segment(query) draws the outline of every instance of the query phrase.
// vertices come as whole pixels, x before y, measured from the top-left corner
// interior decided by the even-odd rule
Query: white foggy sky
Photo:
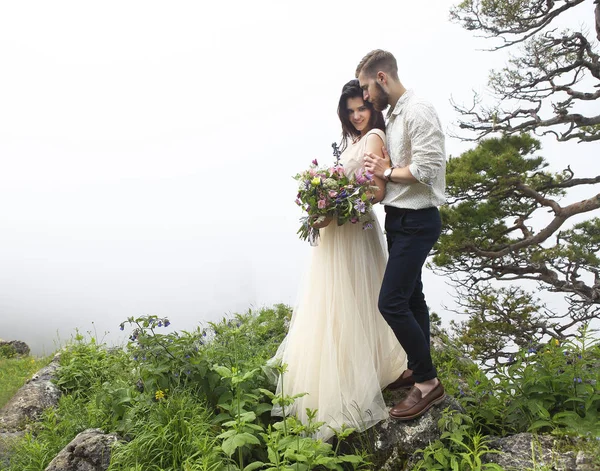
[[[342,85],[352,78],[356,64],[365,53],[375,48],[389,49],[398,57],[402,83],[433,102],[448,130],[457,119],[448,100],[469,101],[472,89],[484,91],[489,68],[502,66],[506,55],[476,51],[487,45],[447,20],[452,1],[412,2],[397,0],[370,5],[356,1],[302,2],[253,1],[205,2],[102,1],[0,2],[0,322],[0,338],[26,340],[37,350],[53,351],[56,338],[67,339],[75,329],[109,331],[111,341],[121,339],[117,324],[130,315],[153,314],[169,316],[175,329],[190,329],[202,321],[219,319],[224,314],[277,303],[293,304],[310,248],[296,236],[300,212],[294,204],[296,182],[290,177],[307,166],[312,159],[331,159],[331,143],[341,135],[335,108]],[[549,143],[543,153],[559,169],[567,162],[576,170],[600,173],[596,155],[599,146]],[[426,296],[433,310],[445,316],[441,306],[452,294],[443,279],[428,273],[425,279]],[[457,155],[471,145],[447,138],[448,155]],[[592,2],[587,9],[577,8],[578,21],[592,25]]]

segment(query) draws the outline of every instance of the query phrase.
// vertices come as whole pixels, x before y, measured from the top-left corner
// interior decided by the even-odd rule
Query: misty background
[[[127,339],[117,326],[129,316],[152,314],[169,317],[175,330],[189,329],[222,316],[279,303],[293,305],[312,248],[296,236],[300,211],[294,203],[297,183],[291,178],[316,158],[323,163],[332,160],[331,143],[339,139],[341,129],[335,112],[342,85],[353,78],[356,65],[368,51],[379,47],[395,53],[404,85],[433,102],[448,133],[456,132],[457,115],[449,102],[470,103],[474,90],[485,95],[488,72],[505,64],[507,52],[483,52],[489,44],[449,22],[449,10],[455,1],[435,0],[426,2],[382,1],[372,5],[354,1],[257,2],[202,2],[110,1],[95,3],[72,1],[0,2],[0,308],[0,338],[25,340],[36,354],[51,352],[73,335],[76,328],[117,344]],[[542,153],[557,171],[569,165],[577,173],[594,176],[600,172],[596,146],[545,140]],[[423,278],[428,304],[447,322],[455,315],[446,309],[455,293],[444,278],[427,271]],[[592,25],[593,5],[590,1],[587,15],[582,7],[560,20]],[[475,145],[447,136],[447,155],[457,155]],[[550,304],[560,305],[560,298],[547,297]]]

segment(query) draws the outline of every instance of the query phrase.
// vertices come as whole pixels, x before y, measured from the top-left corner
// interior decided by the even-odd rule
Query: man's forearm
[[[409,170],[409,167],[403,167],[399,168],[393,168],[389,181],[394,182],[392,183],[411,184],[415,183],[418,181]]]

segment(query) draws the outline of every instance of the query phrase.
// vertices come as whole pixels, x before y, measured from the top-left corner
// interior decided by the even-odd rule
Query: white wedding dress
[[[288,333],[271,362],[287,363],[288,372],[278,379],[277,394],[281,393],[282,383],[285,395],[293,395],[304,392],[308,394],[298,399],[286,413],[296,415],[304,424],[308,421],[306,408],[319,409],[315,420],[327,423],[318,431],[316,438],[326,440],[334,434],[331,428],[339,428],[343,423],[362,431],[389,416],[380,390],[398,378],[406,368],[406,355],[390,328],[378,311],[378,296],[386,264],[387,254],[380,225],[373,213],[373,229],[363,230],[361,223],[338,226],[334,222],[320,231],[319,245],[312,249],[312,259],[294,310]],[[366,142],[365,136],[344,151],[339,159],[347,174],[354,174],[362,165]],[[377,133],[385,143],[385,134],[379,130],[373,130],[368,133]],[[282,410],[275,408],[272,415],[283,415]]]

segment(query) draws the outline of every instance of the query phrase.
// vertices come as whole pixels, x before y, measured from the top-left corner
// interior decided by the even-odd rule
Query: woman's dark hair
[[[360,136],[360,132],[353,126],[350,120],[346,101],[350,98],[363,98],[363,92],[357,79],[353,79],[346,83],[343,87],[338,106],[338,116],[342,125],[342,139],[340,151],[343,151],[347,146],[348,140],[356,138]],[[376,111],[370,102],[364,101],[365,106],[371,111],[371,117],[368,124],[369,130],[376,128],[385,131],[385,123],[382,112]]]

